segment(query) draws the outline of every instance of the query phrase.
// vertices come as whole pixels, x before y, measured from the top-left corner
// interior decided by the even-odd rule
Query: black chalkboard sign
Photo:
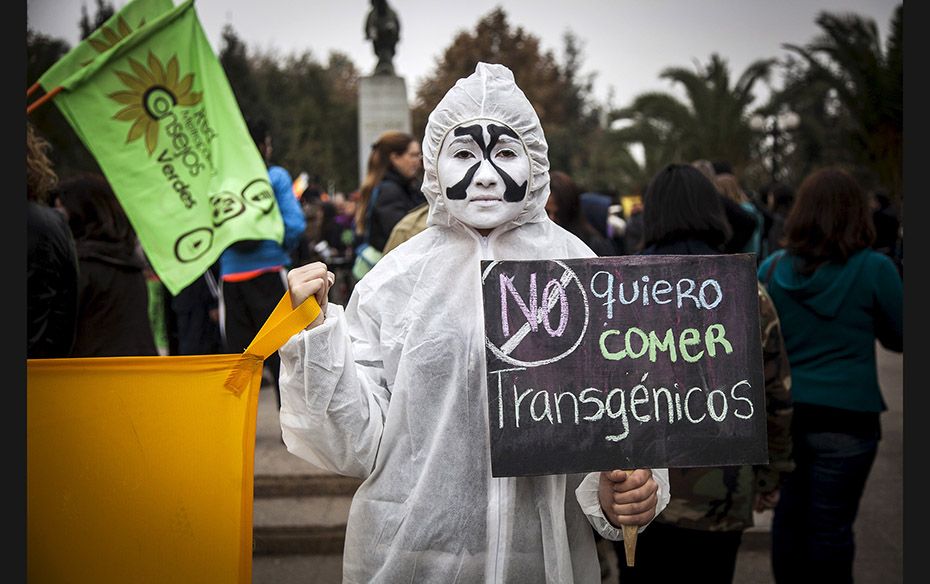
[[[541,475],[616,469],[762,464],[768,461],[756,266],[752,254],[701,256],[629,256],[563,260],[482,261],[490,440],[493,476]]]

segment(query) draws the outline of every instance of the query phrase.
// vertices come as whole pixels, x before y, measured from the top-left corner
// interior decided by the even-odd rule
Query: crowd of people
[[[605,563],[601,541],[615,542],[622,582],[662,582],[691,576],[694,565],[702,565],[704,581],[731,583],[743,531],[753,524],[753,511],[773,510],[771,561],[776,582],[851,582],[855,547],[852,526],[881,438],[880,413],[886,409],[878,381],[875,344],[903,353],[903,234],[900,218],[885,191],[866,192],[848,171],[834,167],[817,169],[795,187],[774,181],[758,191],[748,190],[727,161],[694,160],[669,163],[646,184],[627,214],[618,197],[588,191],[563,170],[549,168],[547,140],[535,111],[505,66],[483,63],[449,90],[429,117],[422,140],[406,132],[387,132],[371,145],[366,177],[350,197],[309,189],[295,197],[289,171],[272,163],[270,130],[258,121],[249,124],[264,159],[285,229],[284,241],[256,240],[231,245],[202,277],[167,302],[171,354],[242,352],[286,291],[295,307],[313,295],[323,310],[315,322],[286,342],[266,366],[277,397],[283,439],[290,452],[324,469],[363,479],[352,504],[346,533],[343,571],[346,581],[521,581],[600,582]],[[769,465],[611,470],[575,475],[491,477],[488,463],[485,352],[478,264],[481,259],[559,259],[631,255],[714,255],[751,252],[756,258]],[[87,174],[59,181],[47,155],[47,143],[27,124],[28,266],[28,358],[158,354],[149,311],[145,253],[104,176]],[[623,525],[641,531],[635,566],[623,565]]]

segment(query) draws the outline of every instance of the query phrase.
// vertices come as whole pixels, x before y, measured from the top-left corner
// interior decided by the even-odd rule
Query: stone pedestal
[[[358,129],[359,151],[359,187],[365,178],[371,146],[383,132],[389,130],[412,131],[411,114],[407,99],[405,80],[396,75],[374,75],[360,78],[359,93],[359,120]]]

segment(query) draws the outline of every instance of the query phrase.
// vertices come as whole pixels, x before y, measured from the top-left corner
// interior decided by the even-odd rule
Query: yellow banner
[[[320,310],[313,298],[291,311],[287,293],[244,354],[27,360],[27,565],[29,583],[198,583],[249,584],[251,580],[255,426],[263,360],[316,317]]]

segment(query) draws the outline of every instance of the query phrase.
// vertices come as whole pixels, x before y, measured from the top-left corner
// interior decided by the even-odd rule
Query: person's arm
[[[288,271],[288,282],[293,307],[313,294],[324,311],[310,326],[287,341],[279,350],[281,365],[279,380],[281,403],[279,416],[283,438],[289,452],[317,466],[343,475],[364,478],[372,472],[383,430],[383,422],[390,400],[389,381],[385,376],[378,340],[379,322],[358,301],[359,295],[354,293],[346,310],[353,322],[351,326],[341,306],[324,301],[333,280],[325,265],[317,262]]]
[[[668,473],[667,469],[640,469],[630,473],[618,470],[607,472],[589,472],[575,491],[577,501],[594,529],[604,538],[613,541],[623,540],[622,525],[638,525],[638,532],[642,531],[668,504],[670,497]]]
[[[784,479],[794,468],[792,452],[791,424],[793,405],[790,390],[790,367],[777,313],[773,302],[763,286],[759,283],[758,287],[763,363],[764,385],[766,401],[767,437],[769,464],[754,466],[755,484],[755,496],[754,507],[757,512],[774,507],[778,500],[781,485]]]
[[[74,240],[66,220],[61,214],[30,202],[28,207],[27,252],[27,287],[32,294],[28,296],[27,311],[27,358],[64,358],[70,356],[76,337],[79,282],[79,267]]]
[[[366,17],[366,20],[364,28],[365,36],[366,40],[372,40],[376,38],[377,30],[374,10],[372,7],[369,11]]]
[[[896,352],[903,352],[903,283],[897,268],[891,259],[880,253],[873,254],[875,267],[872,273],[871,278],[875,286],[874,301],[875,315],[875,334],[880,344],[886,349]]]
[[[307,224],[305,215],[293,191],[293,181],[289,173],[283,167],[274,166],[269,169],[269,176],[284,225],[284,235],[282,246],[286,251],[290,252],[294,250],[306,228]]]

